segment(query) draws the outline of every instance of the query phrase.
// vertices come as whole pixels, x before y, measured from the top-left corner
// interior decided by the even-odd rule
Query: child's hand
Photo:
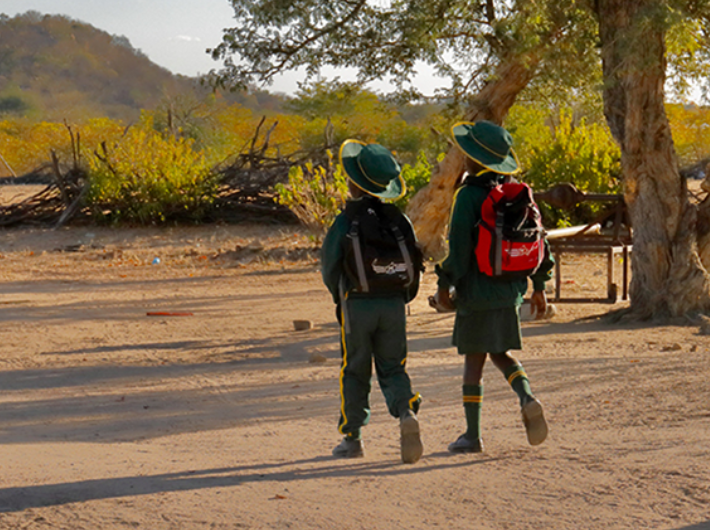
[[[433,308],[440,313],[451,312],[455,311],[455,306],[450,296],[449,289],[440,288],[435,295],[428,298],[429,305]]]
[[[534,291],[530,299],[531,311],[535,319],[540,319],[544,318],[547,312],[547,304],[546,295],[544,291]]]

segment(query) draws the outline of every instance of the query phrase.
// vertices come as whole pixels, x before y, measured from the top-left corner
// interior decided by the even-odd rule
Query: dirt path
[[[608,304],[560,305],[553,321],[525,323],[525,349],[520,356],[547,411],[552,435],[538,448],[527,447],[515,397],[501,376],[488,365],[483,423],[485,455],[448,455],[445,447],[460,433],[464,423],[460,394],[462,363],[449,345],[452,317],[431,312],[424,303],[436,280],[428,272],[419,298],[411,305],[409,374],[425,399],[421,414],[425,455],[415,466],[399,463],[397,423],[388,416],[376,382],[373,389],[373,421],[365,430],[367,458],[348,462],[329,457],[337,435],[339,351],[332,304],[321,282],[311,241],[292,229],[235,226],[150,230],[67,229],[62,231],[16,230],[2,232],[0,252],[0,528],[111,529],[243,528],[350,529],[390,528],[565,529],[710,529],[710,410],[707,402],[710,338],[699,334],[697,326],[610,325],[588,317],[608,311]],[[601,257],[564,261],[565,293],[603,296],[605,262]],[[313,330],[293,332],[292,319],[311,319]],[[147,316],[148,312],[188,312],[192,316]]]

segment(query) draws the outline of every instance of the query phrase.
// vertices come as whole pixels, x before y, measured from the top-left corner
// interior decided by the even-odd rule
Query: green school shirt
[[[346,279],[343,263],[344,255],[343,242],[349,229],[349,221],[345,215],[341,213],[336,218],[334,222],[331,226],[324,240],[321,251],[321,272],[324,283],[330,292],[335,303],[339,303],[339,286],[340,278],[344,276]],[[347,289],[349,290],[352,286],[348,284]]]

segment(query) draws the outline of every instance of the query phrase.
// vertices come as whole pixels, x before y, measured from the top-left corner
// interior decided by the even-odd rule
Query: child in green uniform
[[[419,460],[423,451],[417,414],[421,398],[412,391],[410,379],[405,369],[407,354],[405,305],[417,295],[420,272],[416,266],[409,268],[412,280],[405,288],[382,294],[375,289],[364,289],[352,275],[346,272],[348,252],[353,249],[353,211],[371,215],[379,223],[381,218],[393,219],[395,231],[413,246],[416,240],[412,226],[408,219],[392,205],[384,204],[381,199],[393,200],[403,196],[405,189],[398,163],[387,149],[377,144],[367,144],[349,139],[340,148],[340,161],[348,178],[349,190],[351,197],[344,212],[337,217],[325,238],[322,249],[322,277],[337,305],[336,312],[341,325],[340,416],[338,427],[344,438],[332,451],[335,457],[360,457],[364,455],[361,428],[369,423],[370,411],[369,403],[373,358],[380,386],[390,414],[400,420],[401,459],[406,463],[413,463]]]
[[[474,123],[459,123],[452,128],[453,140],[466,156],[466,177],[455,196],[449,227],[449,255],[435,268],[439,278],[437,295],[430,298],[430,304],[437,309],[456,311],[453,340],[459,354],[464,355],[463,400],[468,430],[447,447],[452,452],[483,452],[480,423],[483,395],[483,368],[488,355],[502,373],[518,396],[529,443],[534,446],[542,443],[547,435],[547,426],[540,401],[533,396],[527,375],[521,364],[509,351],[522,349],[519,309],[527,289],[527,280],[510,280],[490,277],[480,271],[474,253],[483,203],[492,185],[503,182],[504,177],[519,172],[517,159],[512,148],[512,138],[506,130],[490,122],[482,121]],[[547,303],[544,290],[545,282],[550,279],[553,265],[546,240],[545,257],[540,267],[531,277],[534,290],[531,299],[532,308],[541,316],[545,313]],[[455,303],[450,297],[450,287],[455,289]]]

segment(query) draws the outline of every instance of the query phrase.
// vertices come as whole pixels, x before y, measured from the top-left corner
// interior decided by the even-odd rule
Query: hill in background
[[[210,90],[200,85],[199,80],[175,74],[151,61],[139,50],[134,48],[126,37],[109,34],[90,25],[61,15],[43,15],[33,10],[12,18],[0,13],[0,116],[25,116],[49,121],[78,120],[83,118],[104,116],[129,122],[138,118],[142,109],[152,109],[164,99],[191,93],[203,98]],[[252,108],[263,108],[275,110],[280,106],[281,97],[257,91],[251,94],[226,94],[228,99]]]

